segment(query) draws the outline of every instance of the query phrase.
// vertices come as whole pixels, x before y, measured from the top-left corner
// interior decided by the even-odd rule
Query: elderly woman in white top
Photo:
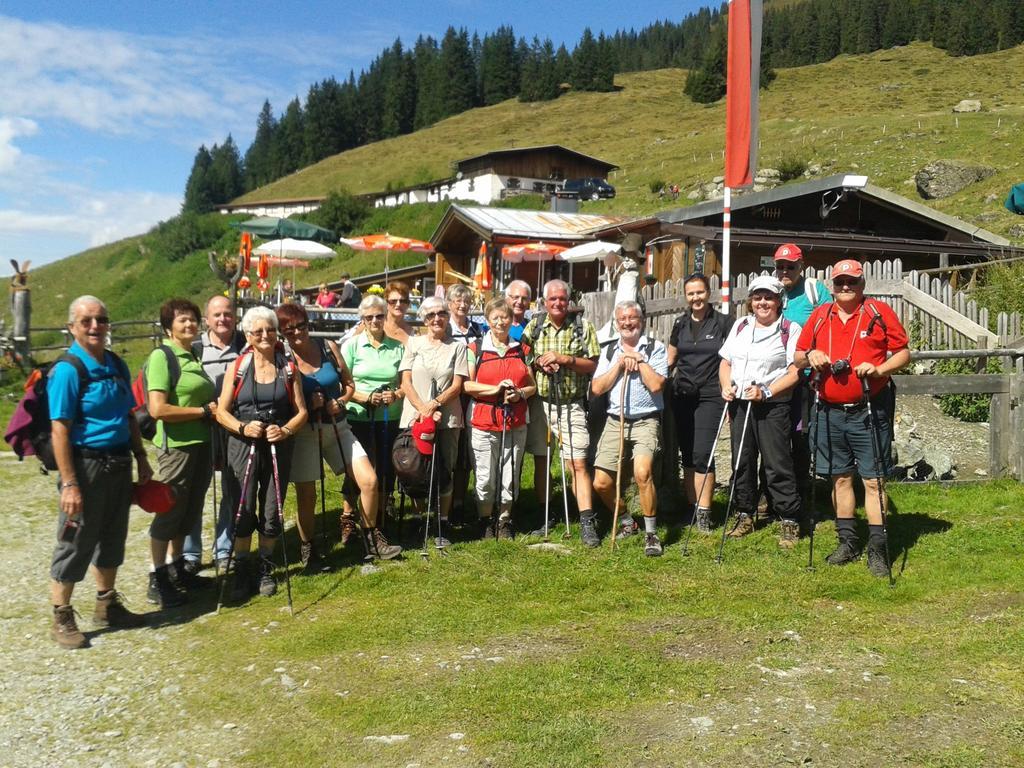
[[[734,503],[738,513],[737,523],[729,535],[741,536],[753,531],[753,512],[756,508],[758,454],[764,465],[768,489],[781,522],[780,548],[792,549],[799,538],[799,516],[801,508],[789,439],[791,394],[799,376],[793,362],[800,325],[780,317],[785,287],[772,276],[759,276],[752,281],[749,288],[748,314],[735,323],[720,351],[719,382],[731,416],[733,465],[738,468],[735,482]]]
[[[426,330],[425,335],[411,337],[408,341],[399,368],[401,379],[401,390],[405,397],[399,428],[406,429],[419,419],[437,419],[437,453],[445,471],[435,478],[440,496],[441,533],[437,538],[437,547],[446,546],[448,542],[448,518],[452,502],[452,470],[455,465],[459,439],[464,425],[464,411],[460,402],[463,384],[471,375],[465,342],[453,340],[449,328],[449,310],[440,298],[430,296],[421,305],[418,312]]]

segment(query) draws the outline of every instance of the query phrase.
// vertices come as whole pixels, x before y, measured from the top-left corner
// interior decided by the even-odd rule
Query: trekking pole
[[[809,552],[806,570],[811,572],[815,570],[813,563],[814,541],[816,522],[817,451],[818,453],[817,442],[821,407],[820,394],[816,372],[812,377],[812,388],[814,392],[814,400],[813,417],[814,421],[810,444],[810,482],[808,510],[807,514],[809,526]]]
[[[544,529],[543,542],[549,542],[549,523],[550,501],[551,496],[550,491],[551,462],[552,458],[552,440],[551,417],[551,403],[550,399],[546,402],[547,408],[547,420],[546,455],[545,490],[544,510],[545,514],[544,521]]]
[[[619,438],[615,492],[616,496],[615,500],[612,524],[612,531],[610,549],[615,552],[616,546],[616,537],[619,513],[621,502],[621,485],[624,444],[624,408],[629,372],[623,376],[620,388],[619,429]]]
[[[692,530],[696,523],[698,509],[708,476],[711,472],[711,468],[714,461],[715,449],[719,440],[721,431],[725,422],[728,409],[724,406],[718,427],[716,431],[709,458],[703,478],[695,499],[691,522],[686,528],[683,541],[682,552],[682,556],[686,557],[689,556],[688,545]]]
[[[563,535],[563,539],[571,538],[568,502],[568,480],[566,474],[566,458],[562,449],[561,438],[561,420],[562,416],[561,385],[562,377],[560,369],[555,372],[556,389],[555,390],[557,415],[559,426],[559,456],[562,478],[562,492],[564,512],[565,531]],[[571,468],[573,455],[572,438],[572,428],[571,407],[570,403],[569,411],[566,415],[566,427],[568,442],[569,463]],[[573,474],[576,474],[573,467]]]
[[[219,579],[219,567],[217,555],[217,522],[219,519],[219,509],[217,493],[217,471],[214,467],[211,480],[211,484],[213,487],[213,511],[214,531],[212,547],[212,557],[215,573],[215,580]]]
[[[282,552],[285,574],[288,605],[290,615],[294,616],[289,568],[288,564],[286,540],[284,524],[283,507],[276,448],[276,443],[270,443],[270,447],[278,520],[281,529],[282,547]]]
[[[880,427],[871,403],[869,380],[865,377],[861,379],[864,398],[867,408],[868,418],[871,426],[872,442],[879,508],[882,524],[882,532],[885,539],[885,556],[888,578],[890,587],[894,587],[895,583],[893,578],[887,532],[887,496],[884,486],[884,475],[883,460],[881,454],[881,440]]]
[[[326,409],[326,404],[321,411],[319,425],[310,420],[310,427],[316,430],[317,434],[318,458],[318,462],[320,479],[321,533],[321,539],[324,557],[328,555],[328,543],[326,525],[325,475],[323,456],[322,434],[323,420],[323,409]]]
[[[752,401],[747,399],[747,406],[742,428],[738,449],[734,458],[732,475],[730,479],[730,492],[726,510],[725,520],[723,526],[720,547],[716,560],[720,565],[723,561],[724,549],[728,526],[729,517],[734,498],[737,481],[738,472],[743,453],[742,453],[749,420],[751,412]]]
[[[233,564],[238,527],[244,506],[249,482],[251,475],[256,447],[255,441],[251,441],[241,486],[241,494],[234,518],[234,522],[232,530],[232,542],[220,587],[216,612],[218,616],[223,604],[225,586]]]
[[[505,441],[505,431],[507,423],[503,417],[499,437],[499,448],[497,460],[497,472],[495,476],[497,480],[497,499],[496,501],[499,512],[495,515],[493,507],[491,519],[488,524],[493,530],[494,538],[497,539],[498,533],[498,519],[500,512],[503,484],[504,455]],[[498,397],[500,401],[504,399],[505,388],[499,388]],[[502,406],[502,415],[504,418],[504,406]]]
[[[342,463],[346,481],[351,479],[351,471],[345,456],[338,428],[336,417],[331,414],[331,421],[339,453]],[[364,551],[364,560],[373,560],[368,545],[362,531],[358,537],[361,540]],[[344,481],[342,484],[342,499],[344,504]]]
[[[426,506],[426,513],[424,529],[424,539],[423,548],[420,554],[425,559],[429,557],[428,548],[428,543],[430,531],[430,525],[431,505],[434,497],[434,493],[436,474],[436,466],[437,444],[439,435],[435,425],[434,437],[432,441],[430,475],[428,485],[428,494]],[[436,399],[437,386],[435,381],[431,381],[431,398]],[[438,525],[439,539],[441,530],[439,503],[437,512],[438,520]]]

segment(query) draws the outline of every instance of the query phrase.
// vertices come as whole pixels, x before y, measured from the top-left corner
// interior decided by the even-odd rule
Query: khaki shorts
[[[654,457],[660,449],[661,425],[660,414],[632,421],[626,421],[624,427],[624,448],[627,453],[631,450],[633,457],[642,456]],[[618,471],[619,457],[619,422],[617,418],[608,417],[598,443],[594,466],[613,473]]]
[[[320,477],[318,438],[322,441],[322,456],[335,475],[340,475],[358,458],[367,458],[367,454],[352,432],[347,421],[337,422],[338,434],[336,438],[332,423],[321,424],[309,422],[298,431],[293,439],[293,448],[290,481],[296,483],[317,481]],[[339,441],[344,452],[344,462],[339,449]]]
[[[552,403],[550,408],[552,432],[557,439],[561,455],[569,459],[586,459],[589,448],[589,435],[587,427],[587,415],[582,403],[578,401],[561,405],[561,419],[558,413],[559,409]],[[541,401],[546,418],[548,413],[548,404]]]
[[[528,400],[529,410],[525,451],[534,456],[545,456],[547,448],[547,433],[548,427],[545,412],[547,405],[540,397],[535,395]]]

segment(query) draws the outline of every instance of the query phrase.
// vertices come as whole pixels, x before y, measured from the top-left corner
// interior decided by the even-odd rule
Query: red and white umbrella
[[[509,245],[502,247],[502,258],[512,263],[553,261],[560,259],[561,253],[567,250],[566,246],[539,241]]]

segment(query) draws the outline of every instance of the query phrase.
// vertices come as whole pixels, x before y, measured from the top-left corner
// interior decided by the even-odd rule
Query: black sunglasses
[[[288,334],[295,332],[302,331],[306,331],[309,326],[308,322],[302,322],[292,326],[284,327],[282,330],[283,333]]]

